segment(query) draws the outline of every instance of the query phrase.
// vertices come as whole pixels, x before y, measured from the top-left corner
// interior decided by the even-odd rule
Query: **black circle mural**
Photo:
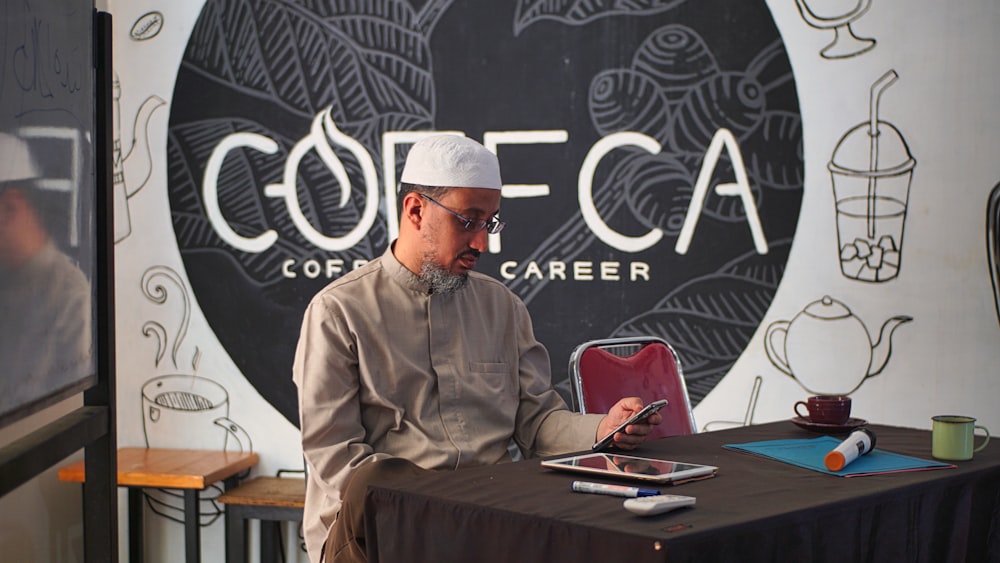
[[[668,0],[619,3],[455,0],[322,2],[266,0],[207,0],[190,38],[178,75],[169,126],[169,197],[174,229],[193,293],[216,335],[250,382],[291,422],[299,423],[291,367],[302,313],[310,297],[335,277],[382,253],[395,233],[394,185],[414,131],[458,131],[497,148],[506,187],[501,215],[509,225],[477,268],[505,282],[529,305],[539,339],[550,349],[556,386],[567,398],[566,366],[572,347],[589,339],[650,333],[670,340],[681,356],[692,402],[696,404],[717,384],[743,351],[766,312],[781,279],[798,220],[803,190],[802,128],[794,79],[784,47],[764,0]]]

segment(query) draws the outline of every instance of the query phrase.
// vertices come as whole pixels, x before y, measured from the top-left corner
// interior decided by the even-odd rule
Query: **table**
[[[538,460],[440,472],[370,487],[365,499],[369,561],[472,561],[483,562],[580,561],[677,562],[716,561],[906,562],[1000,561],[1000,448],[995,441],[969,461],[956,463],[957,468],[848,478],[833,476],[722,448],[724,444],[774,439],[818,437],[786,421],[664,439],[646,443],[634,454],[718,466],[717,477],[665,488],[664,492],[697,496],[697,506],[643,519],[624,510],[621,498],[570,492],[574,478],[613,483],[617,481],[543,469]],[[931,460],[930,431],[871,424],[880,449]]]
[[[260,519],[260,559],[262,563],[283,560],[278,541],[281,521],[290,521],[301,522],[303,517],[305,494],[305,480],[300,478],[268,477],[261,476],[247,481],[219,496],[217,500],[226,505],[226,562],[231,563],[242,563],[247,561],[246,539],[248,519]]]
[[[258,454],[251,452],[140,448],[120,448],[117,453],[117,485],[128,488],[129,537],[130,561],[142,563],[143,555],[143,488],[181,489],[183,493],[186,561],[191,563],[200,562],[199,493],[221,480],[227,490],[238,483],[238,474],[256,465],[258,461]],[[85,479],[84,460],[59,469],[58,476],[61,481],[84,483]]]

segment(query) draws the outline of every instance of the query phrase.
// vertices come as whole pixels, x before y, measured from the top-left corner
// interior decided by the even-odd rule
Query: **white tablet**
[[[543,460],[541,466],[552,469],[597,474],[609,477],[631,479],[661,483],[671,483],[690,479],[714,476],[718,468],[714,466],[687,463],[640,457],[622,454],[604,452],[576,455],[567,457]]]

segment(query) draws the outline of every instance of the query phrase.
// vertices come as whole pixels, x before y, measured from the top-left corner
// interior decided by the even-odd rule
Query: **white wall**
[[[851,62],[822,60],[815,55],[833,35],[806,26],[789,2],[769,2],[787,44],[798,83],[804,121],[806,176],[803,216],[780,289],[761,328],[729,375],[697,409],[698,421],[725,419],[735,397],[748,392],[756,375],[764,376],[755,422],[792,417],[791,404],[806,393],[789,377],[776,370],[764,352],[764,332],[771,321],[792,319],[808,303],[829,294],[846,303],[874,333],[890,316],[911,315],[914,321],[899,327],[893,339],[892,358],[882,373],[867,380],[853,396],[855,415],[882,423],[929,428],[932,414],[968,413],[990,428],[1000,427],[1000,412],[991,405],[1000,394],[1000,331],[985,254],[985,207],[989,191],[1000,182],[1000,166],[994,154],[1000,135],[1000,115],[995,108],[1000,91],[1000,79],[995,72],[1000,41],[993,30],[1000,20],[1000,9],[995,2],[967,2],[959,5],[927,3],[878,2],[852,26],[859,36],[878,38],[877,48]],[[867,118],[868,86],[889,68],[897,71],[900,80],[883,93],[880,113],[903,133],[917,162],[911,187],[905,238],[903,275],[887,284],[859,284],[840,275],[835,261],[821,259],[836,251],[833,192],[827,164],[840,137],[850,126]]]

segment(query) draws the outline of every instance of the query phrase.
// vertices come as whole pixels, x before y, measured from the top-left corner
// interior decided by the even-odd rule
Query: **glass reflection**
[[[55,142],[0,131],[0,419],[14,411],[66,396],[68,392],[84,388],[85,378],[93,373],[92,311],[90,282],[79,266],[61,247],[72,247],[70,239],[79,237],[76,206],[77,186],[72,173],[59,173],[79,150],[77,143],[57,138]],[[61,177],[69,189],[53,189],[49,179]]]

